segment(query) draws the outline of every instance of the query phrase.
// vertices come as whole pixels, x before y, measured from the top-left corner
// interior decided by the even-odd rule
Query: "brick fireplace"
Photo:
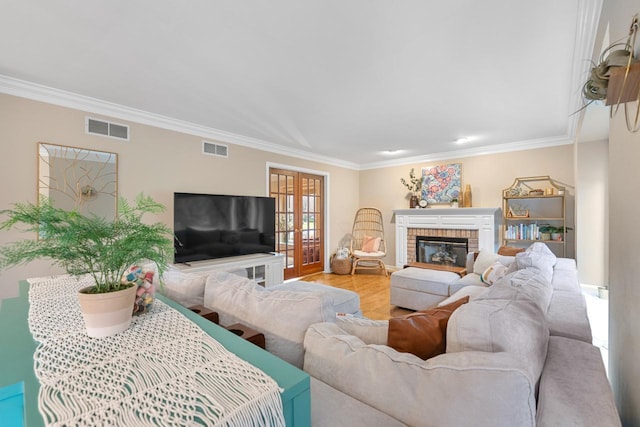
[[[410,209],[394,210],[396,237],[396,267],[402,268],[406,263],[416,261],[416,236],[425,236],[463,238],[468,240],[468,251],[474,251],[483,249],[497,251],[498,235],[502,219],[501,208],[427,208],[425,209]]]

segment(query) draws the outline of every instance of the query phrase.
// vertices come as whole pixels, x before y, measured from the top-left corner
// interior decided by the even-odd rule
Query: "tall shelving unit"
[[[526,247],[537,241],[543,241],[557,256],[566,257],[567,228],[566,219],[566,189],[548,176],[537,176],[516,178],[513,184],[503,191],[503,245],[507,246]],[[561,229],[560,233],[551,233],[550,228]]]

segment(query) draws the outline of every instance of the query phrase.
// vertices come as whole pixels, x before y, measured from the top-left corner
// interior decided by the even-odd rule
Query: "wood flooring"
[[[361,273],[341,275],[330,273],[318,273],[303,277],[297,280],[313,282],[353,291],[359,294],[361,310],[366,318],[377,320],[384,320],[410,313],[413,311],[390,305],[390,277],[385,276],[374,272],[367,273]]]

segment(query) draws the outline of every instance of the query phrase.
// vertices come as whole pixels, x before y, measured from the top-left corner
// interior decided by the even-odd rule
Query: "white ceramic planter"
[[[91,294],[82,292],[87,288],[80,289],[78,296],[81,310],[85,323],[87,333],[90,337],[99,338],[114,335],[129,328],[131,322],[133,307],[137,289],[135,285],[120,291],[98,294]]]

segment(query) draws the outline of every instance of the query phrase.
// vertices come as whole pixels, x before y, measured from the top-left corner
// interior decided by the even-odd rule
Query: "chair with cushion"
[[[354,274],[356,269],[372,269],[377,270],[382,269],[386,277],[387,274],[386,266],[382,260],[386,255],[386,247],[384,237],[384,231],[382,214],[379,209],[371,207],[361,208],[356,213],[352,230],[351,251],[353,259],[351,274]]]

